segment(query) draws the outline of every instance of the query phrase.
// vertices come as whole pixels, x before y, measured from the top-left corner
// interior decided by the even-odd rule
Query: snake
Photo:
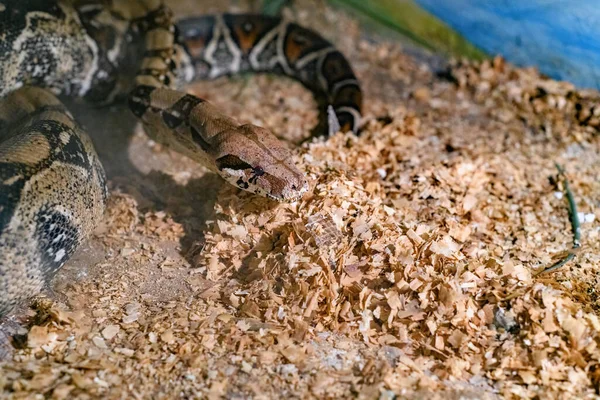
[[[294,163],[289,149],[270,130],[254,125],[240,123],[203,99],[185,92],[184,88],[189,82],[248,72],[269,73],[287,76],[303,84],[332,109],[342,130],[358,133],[361,116],[362,94],[360,85],[346,57],[321,35],[284,18],[255,14],[231,14],[203,15],[176,20],[170,8],[160,0],[0,0],[0,317],[5,316],[42,290],[102,220],[108,196],[107,181],[102,164],[85,129],[63,104],[62,97],[81,99],[93,105],[120,104],[129,108],[151,139],[205,166],[238,188],[279,201],[296,201],[308,190],[307,179]]]

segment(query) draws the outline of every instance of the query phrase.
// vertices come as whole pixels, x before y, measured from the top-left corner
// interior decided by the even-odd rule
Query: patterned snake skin
[[[102,218],[107,194],[104,171],[87,134],[56,96],[60,94],[83,98],[93,103],[106,104],[127,93],[129,106],[151,138],[205,165],[237,187],[281,201],[297,200],[307,189],[305,177],[291,161],[290,152],[268,130],[252,125],[241,125],[201,99],[177,90],[187,82],[247,71],[284,74],[298,80],[331,105],[343,129],[357,132],[361,108],[361,90],[349,64],[342,54],[316,33],[284,20],[258,15],[225,15],[190,18],[175,23],[170,9],[159,0],[0,0],[0,317],[36,293],[50,280]]]

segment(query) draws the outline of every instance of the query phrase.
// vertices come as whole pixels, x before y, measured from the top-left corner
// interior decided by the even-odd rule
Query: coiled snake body
[[[151,138],[207,166],[231,183],[243,189],[279,200],[294,200],[307,190],[307,181],[292,162],[288,151],[268,130],[252,125],[241,125],[199,98],[176,90],[181,84],[196,79],[207,79],[243,71],[274,72],[293,77],[315,92],[322,94],[333,108],[342,127],[356,132],[360,117],[361,91],[350,66],[342,54],[316,33],[280,19],[256,15],[227,15],[190,18],[174,23],[170,10],[159,0],[64,0],[0,0],[0,316],[39,291],[68,259],[102,217],[107,193],[103,169],[89,137],[55,95],[78,96],[95,103],[111,102],[121,94],[129,94],[129,106]],[[135,65],[134,74],[126,74],[131,65]]]

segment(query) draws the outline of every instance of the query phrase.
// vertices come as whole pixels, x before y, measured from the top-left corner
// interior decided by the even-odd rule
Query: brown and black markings
[[[101,219],[107,194],[103,170],[90,140],[55,97],[43,89],[27,87],[6,96],[0,108],[0,115],[5,124],[4,132],[13,134],[0,140],[0,266],[0,315],[10,311],[18,302],[39,291],[72,254]]]
[[[329,42],[314,32],[291,22],[278,18],[259,15],[239,15],[226,14],[214,16],[205,16],[185,19],[178,22],[179,39],[194,63],[195,77],[199,79],[212,79],[220,76],[235,74],[242,72],[266,72],[286,75],[299,81],[316,94],[325,98],[324,105],[331,105],[336,113],[342,129],[359,132],[362,102],[362,93],[357,78],[345,57]]]
[[[308,188],[304,175],[293,163],[289,150],[266,129],[252,125],[242,125],[200,98],[175,90],[182,84],[194,79],[207,79],[243,71],[272,72],[291,76],[325,98],[326,103],[332,105],[343,127],[357,133],[360,119],[361,91],[355,76],[343,55],[317,34],[287,21],[256,15],[227,15],[183,20],[175,27],[171,11],[159,0],[113,1],[79,0],[3,0],[0,12],[0,141],[0,258],[0,317],[20,302],[37,293],[53,276],[102,217],[107,193],[103,168],[87,135],[54,94],[71,95],[102,104],[113,101],[119,94],[129,93],[129,108],[139,119],[150,137],[209,167],[233,185],[273,199],[290,201],[299,198]],[[137,66],[134,80],[126,75],[131,65]]]

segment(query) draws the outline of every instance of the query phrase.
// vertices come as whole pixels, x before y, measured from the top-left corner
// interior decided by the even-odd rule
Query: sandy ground
[[[211,101],[236,118],[270,128],[294,147],[297,161],[312,180],[311,191],[295,205],[278,204],[239,192],[191,161],[151,143],[122,104],[96,110],[72,103],[71,108],[91,133],[110,180],[111,197],[104,224],[59,274],[45,299],[5,321],[5,330],[17,330],[11,356],[1,364],[0,387],[7,398],[363,398],[543,398],[594,397],[598,383],[599,331],[596,269],[598,265],[598,121],[587,113],[597,94],[576,93],[570,85],[546,80],[532,71],[515,69],[499,60],[480,66],[457,66],[448,73],[438,74],[427,57],[362,32],[357,21],[318,2],[301,1],[285,13],[324,34],[347,54],[364,86],[366,126],[360,138],[340,134],[325,142],[297,145],[318,121],[312,94],[290,80],[269,76],[244,76],[194,84],[187,89]],[[536,274],[567,255],[573,243],[567,201],[553,162],[563,164],[580,213],[583,244],[574,259],[556,273]],[[190,1],[173,4],[179,14],[206,11]],[[243,5],[223,4],[219,9],[248,10]]]

